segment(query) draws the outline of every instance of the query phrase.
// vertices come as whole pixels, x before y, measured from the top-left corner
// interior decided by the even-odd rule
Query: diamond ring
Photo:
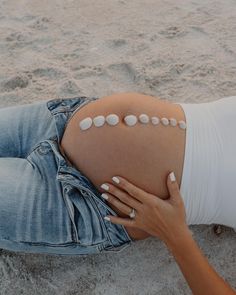
[[[135,216],[135,209],[133,207],[131,211],[129,214],[130,218],[132,218],[132,220]]]

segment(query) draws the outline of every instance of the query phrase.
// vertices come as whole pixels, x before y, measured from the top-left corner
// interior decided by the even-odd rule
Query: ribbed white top
[[[236,128],[236,96],[223,98],[217,101],[201,103],[178,103],[183,109],[185,113],[187,125],[185,150],[183,172],[180,189],[185,205],[188,224],[208,224],[215,223],[222,224],[236,228]]]

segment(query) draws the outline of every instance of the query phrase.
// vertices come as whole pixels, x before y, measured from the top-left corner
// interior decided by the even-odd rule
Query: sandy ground
[[[171,0],[167,1],[153,0],[145,1],[111,0],[70,1],[56,0],[47,1],[11,0],[0,0],[0,107],[16,105],[42,100],[83,95],[105,96],[115,92],[135,91],[157,96],[176,102],[205,102],[236,94],[236,0],[222,1],[185,1]],[[118,254],[103,254],[85,257],[70,256],[66,257],[28,254],[18,254],[6,251],[0,252],[0,294],[28,294],[58,295],[67,294],[102,294],[106,295],[137,294],[191,294],[189,289],[177,265],[162,242],[151,238],[144,241],[140,241]],[[212,226],[191,226],[195,238],[212,265],[232,286],[236,287],[236,235],[230,228],[223,228],[223,233],[218,237],[212,233]]]

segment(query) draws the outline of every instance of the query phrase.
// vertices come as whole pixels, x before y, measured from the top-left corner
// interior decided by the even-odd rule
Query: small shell
[[[175,118],[171,118],[169,119],[170,121],[170,125],[172,126],[176,126],[177,124],[177,120]]]
[[[139,120],[140,122],[145,124],[149,122],[149,118],[148,115],[144,114],[142,114],[139,116]]]
[[[115,114],[111,114],[107,116],[106,117],[106,121],[109,125],[113,126],[119,123],[119,117]]]
[[[129,115],[125,116],[124,120],[125,122],[128,126],[132,126],[136,124],[137,122],[137,117],[134,115]]]
[[[186,122],[181,120],[180,122],[179,120],[179,127],[182,129],[186,129],[187,125],[186,127]]]
[[[96,127],[100,127],[104,125],[105,121],[105,117],[101,115],[97,116],[93,119],[93,122]]]
[[[79,125],[81,130],[85,130],[89,129],[92,125],[93,121],[92,118],[88,117],[84,119],[81,121],[80,121]]]
[[[153,116],[152,118],[151,116],[151,121],[153,125],[155,125],[159,124],[160,120],[158,117]]]
[[[217,224],[218,225],[214,225],[213,228],[214,233],[219,236],[222,232],[222,226]]]
[[[169,120],[168,119],[163,117],[162,119],[161,117],[161,120],[162,124],[166,126],[169,125]]]

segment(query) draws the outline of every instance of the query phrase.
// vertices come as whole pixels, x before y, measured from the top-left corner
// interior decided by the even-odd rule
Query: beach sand
[[[0,5],[0,107],[17,105],[56,98],[67,98],[83,95],[101,97],[117,92],[138,92],[156,96],[176,102],[202,102],[213,101],[226,96],[236,95],[236,2],[232,0],[178,1],[174,0],[162,1],[157,0],[143,1],[138,0],[132,1],[123,0],[57,1],[1,0]],[[117,254],[103,254],[85,257],[71,256],[66,257],[17,253],[6,251],[0,251],[0,294],[14,295],[19,294],[67,295],[80,294],[126,295],[134,294],[149,295],[192,294],[175,261],[161,241],[151,238],[136,243]],[[194,237],[214,268],[235,288],[236,284],[236,233],[229,228],[223,227],[222,235],[216,236],[212,230],[212,226],[191,226]]]

